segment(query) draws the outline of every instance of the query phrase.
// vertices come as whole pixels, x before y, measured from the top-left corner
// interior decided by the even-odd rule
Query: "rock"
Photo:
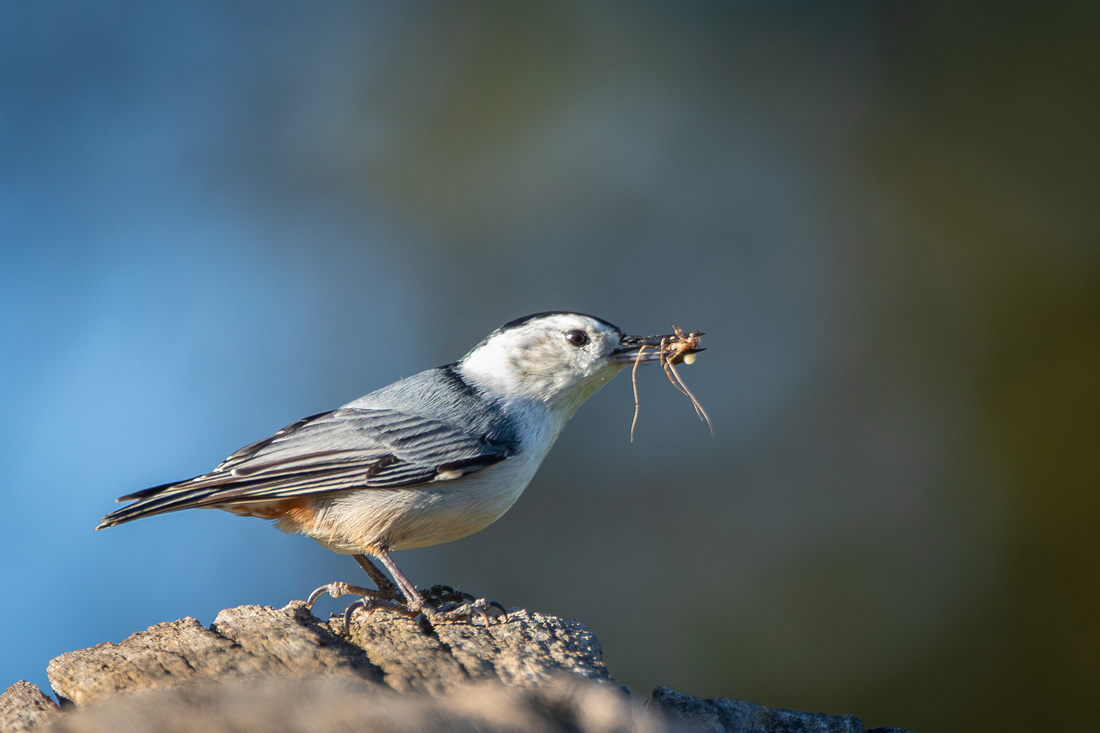
[[[356,613],[346,635],[340,619],[324,621],[313,616],[301,601],[282,608],[247,606],[222,611],[208,629],[192,618],[154,625],[123,640],[63,654],[49,663],[47,671],[62,710],[30,683],[18,682],[0,696],[0,730],[84,733],[153,730],[171,733],[208,733],[252,731],[415,731],[419,730],[637,732],[686,730],[763,732],[864,731],[857,718],[777,710],[730,700],[699,700],[659,686],[645,708],[633,702],[606,668],[597,638],[581,624],[519,609],[487,627],[480,623],[429,623],[383,613]]]
[[[616,684],[602,659],[602,650],[594,634],[578,622],[512,608],[505,623],[494,623],[487,628],[478,623],[450,623],[437,625],[432,634],[424,634],[416,622],[402,617],[388,617],[384,621],[352,625],[352,638],[382,670],[386,684],[396,690],[445,691],[471,680],[498,680],[509,686],[534,689],[554,676],[567,673],[586,679]]]
[[[536,688],[518,688],[490,682],[471,683],[437,695],[422,693],[398,693],[381,686],[347,678],[310,680],[268,678],[227,685],[210,684],[144,691],[97,704],[62,717],[51,729],[52,733],[114,733],[118,731],[156,731],[160,733],[239,733],[246,730],[267,733],[330,733],[341,730],[362,732],[477,731],[491,732],[518,731],[584,731],[594,733],[656,733],[667,729],[659,716],[632,704],[618,689],[562,675]]]
[[[59,712],[58,706],[32,683],[22,680],[11,685],[0,696],[0,729],[6,733],[20,733],[31,730],[48,722]]]
[[[208,630],[191,617],[156,625],[132,635],[118,644],[106,643],[61,655],[50,662],[46,674],[60,699],[83,705],[123,692],[190,684],[197,681],[242,679],[257,676],[352,676],[376,681],[382,678],[381,671],[373,667],[360,650],[335,636],[325,623],[313,617],[300,601],[281,609],[248,606],[222,611]]]
[[[61,655],[49,663],[47,674],[58,697],[77,706],[53,725],[52,731],[108,731],[134,729],[212,732],[241,729],[327,731],[353,724],[357,730],[467,729],[472,730],[664,730],[660,717],[633,704],[602,663],[600,646],[591,631],[578,623],[518,609],[488,627],[467,623],[441,623],[431,627],[412,619],[386,614],[356,614],[346,637],[340,619],[321,621],[300,601],[281,609],[252,606],[223,610],[207,630],[192,617],[155,625],[116,644],[107,643]]]
[[[859,719],[853,715],[830,715],[766,707],[757,704],[725,698],[704,700],[680,693],[659,685],[653,692],[648,703],[649,707],[660,712],[669,720],[682,724],[690,730],[711,733],[907,733],[901,729],[893,728],[865,729]]]
[[[51,661],[46,671],[57,696],[82,706],[119,692],[186,685],[197,681],[245,679],[258,676],[307,678],[338,677],[363,680],[399,691],[443,692],[473,680],[497,679],[511,686],[534,687],[561,671],[614,684],[593,633],[578,623],[516,609],[505,620],[487,627],[465,623],[439,624],[427,633],[415,620],[387,614],[356,614],[348,637],[342,636],[341,620],[322,621],[313,616],[303,602],[296,601],[282,609],[248,606],[222,611],[208,630],[192,618],[155,625],[116,644],[104,643],[88,649],[66,653]]]

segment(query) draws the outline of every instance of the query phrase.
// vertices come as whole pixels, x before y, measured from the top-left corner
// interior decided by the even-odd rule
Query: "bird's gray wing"
[[[468,473],[504,459],[511,454],[512,446],[502,430],[479,432],[438,420],[387,408],[342,408],[336,411],[307,418],[284,428],[269,438],[245,447],[231,455],[215,469],[215,473],[229,472],[239,481],[276,478],[326,470],[352,469],[365,475],[362,485],[373,487],[392,487],[432,481],[442,473],[453,479],[455,472]]]
[[[393,488],[458,477],[488,467],[512,455],[514,445],[505,426],[475,432],[434,419],[385,408],[345,408],[299,420],[267,438],[236,451],[210,473],[185,481],[155,487],[121,497],[136,502],[104,517],[101,528],[149,515],[183,509],[237,503],[271,501],[310,494],[356,488]]]

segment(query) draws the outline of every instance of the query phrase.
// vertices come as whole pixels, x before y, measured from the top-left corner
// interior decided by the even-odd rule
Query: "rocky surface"
[[[159,731],[187,733],[230,731],[408,731],[431,730],[502,731],[644,731],[689,730],[763,732],[826,731],[863,732],[858,718],[774,710],[732,700],[700,700],[659,686],[646,706],[632,701],[603,664],[599,644],[592,632],[578,623],[517,609],[487,628],[479,622],[435,624],[384,614],[357,613],[346,635],[339,620],[323,621],[313,616],[302,602],[294,602],[284,608],[246,606],[222,611],[208,629],[192,618],[155,625],[124,640],[64,654],[50,662],[46,671],[61,708],[29,682],[17,682],[0,696],[0,731]]]
[[[26,681],[20,680],[9,687],[0,697],[0,731],[7,733],[19,733],[37,728],[51,721],[59,709],[55,702],[42,693],[38,687]]]
[[[702,700],[659,685],[653,692],[648,703],[652,709],[662,712],[667,719],[676,721],[690,730],[701,731],[751,733],[905,733],[904,729],[889,727],[864,728],[860,720],[853,715],[832,715],[766,707],[753,703],[725,698]]]

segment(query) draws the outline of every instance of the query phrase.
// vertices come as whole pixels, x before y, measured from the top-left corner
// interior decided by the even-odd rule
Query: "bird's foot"
[[[500,603],[483,598],[479,599],[469,593],[444,585],[437,585],[420,592],[424,604],[420,610],[430,621],[450,621],[469,620],[473,623],[474,618],[478,616],[482,618],[487,628],[495,617],[507,621],[507,612]]]
[[[384,600],[367,597],[363,597],[351,603],[344,611],[342,616],[343,626],[343,633],[347,636],[350,632],[350,621],[356,610],[363,610],[370,612],[381,610],[410,618],[414,618],[420,614],[420,609],[411,609],[406,605],[398,601]]]
[[[420,598],[426,603],[437,610],[444,610],[444,606],[457,605],[475,600],[473,595],[450,586],[438,584],[430,588],[419,591]]]
[[[361,597],[347,606],[342,615],[344,635],[349,633],[351,618],[357,610],[371,612],[379,610],[411,618],[422,615],[430,622],[472,621],[479,616],[488,628],[493,619],[508,620],[507,612],[500,603],[477,598],[471,594],[445,585],[437,585],[419,592],[419,596],[415,602],[402,601],[383,590],[368,589],[339,581],[316,588],[307,598],[307,605],[311,612],[315,603],[322,596],[327,594],[334,598],[350,595],[357,595]]]
[[[487,628],[494,619],[507,620],[507,612],[500,603],[476,598],[471,594],[443,585],[438,585],[420,592],[420,602],[412,604],[395,600],[379,598],[376,591],[350,604],[345,610],[343,616],[343,628],[345,635],[349,632],[351,618],[358,609],[373,612],[377,610],[412,618],[423,615],[428,623],[467,621],[474,623],[475,618],[480,617]],[[324,593],[327,586],[317,590]]]
[[[350,604],[343,613],[343,631],[346,636],[349,630],[351,617],[356,610],[361,609],[372,611],[378,609],[382,609],[405,616],[414,617],[420,613],[419,609],[412,610],[385,590],[375,590],[353,585],[340,581],[335,581],[314,590],[307,599],[307,606],[311,612],[316,601],[322,596],[327,594],[334,598],[350,595],[356,595],[361,597]]]
[[[390,600],[398,600],[403,597],[402,592],[398,585],[387,578],[384,573],[377,568],[366,555],[352,555],[353,558],[369,576],[378,588],[381,597]]]
[[[320,587],[314,590],[307,599],[307,606],[311,612],[316,601],[326,593],[333,598],[338,598],[348,595],[356,595],[376,601],[387,601],[392,599],[382,592],[353,585],[340,581],[336,581]]]

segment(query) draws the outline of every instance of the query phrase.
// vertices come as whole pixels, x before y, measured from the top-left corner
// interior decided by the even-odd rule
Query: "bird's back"
[[[379,489],[402,487],[463,476],[505,459],[516,452],[520,438],[513,423],[497,403],[482,398],[450,365],[415,374],[331,411],[297,421],[268,437],[239,449],[209,473],[185,481],[161,485],[122,497],[136,502],[105,517],[100,527],[111,526],[149,515],[198,507],[237,508],[237,512],[266,517],[273,510],[260,506],[302,497],[365,488]]]

